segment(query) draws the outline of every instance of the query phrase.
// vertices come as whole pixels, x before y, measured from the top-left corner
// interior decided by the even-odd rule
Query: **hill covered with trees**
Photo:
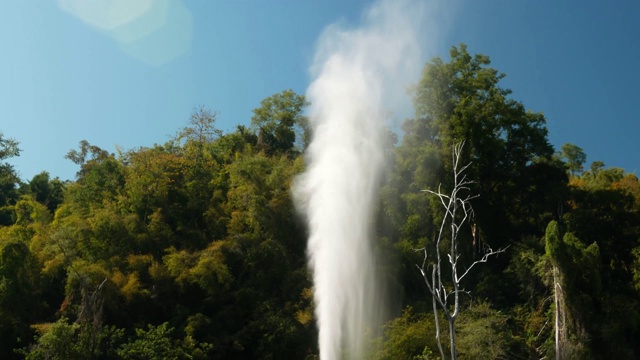
[[[317,355],[317,338],[306,252],[306,230],[291,200],[291,183],[305,167],[304,150],[312,136],[304,114],[305,98],[287,89],[264,100],[256,110],[250,124],[225,133],[215,127],[216,113],[202,109],[193,114],[188,125],[164,144],[112,153],[84,141],[66,157],[78,165],[76,181],[64,182],[42,173],[23,183],[9,163],[0,164],[0,357],[36,359],[314,359]],[[414,91],[415,117],[405,121],[400,135],[390,132],[386,151],[390,166],[380,193],[375,240],[396,306],[384,328],[384,336],[372,340],[372,359],[435,358],[438,354],[431,297],[416,266],[424,260],[418,249],[433,246],[443,214],[440,202],[421,190],[452,187],[452,146],[465,140],[461,157],[478,198],[471,200],[475,215],[467,227],[460,228],[458,250],[463,262],[473,263],[489,248],[508,248],[504,253],[473,269],[460,285],[470,292],[460,298],[462,310],[457,325],[458,357],[469,359],[515,359],[552,358],[558,350],[564,358],[635,358],[640,351],[640,240],[640,185],[637,176],[596,161],[585,170],[585,155],[577,145],[566,144],[558,152],[549,144],[544,115],[529,111],[499,84],[504,75],[491,67],[487,56],[469,54],[464,45],[452,48],[448,63],[438,58],[427,63]],[[19,142],[3,135],[0,139],[0,161],[19,154]]]

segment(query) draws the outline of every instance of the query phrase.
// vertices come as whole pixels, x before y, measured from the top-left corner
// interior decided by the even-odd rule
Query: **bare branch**
[[[457,358],[457,352],[455,342],[455,322],[460,310],[459,294],[471,294],[464,289],[460,289],[460,282],[470,271],[473,267],[479,263],[487,262],[490,257],[506,251],[508,247],[499,249],[495,251],[488,247],[482,258],[474,262],[459,277],[457,267],[461,256],[458,252],[458,235],[463,225],[469,223],[475,215],[471,201],[480,195],[471,194],[471,185],[476,183],[467,177],[465,172],[472,163],[460,166],[464,145],[464,141],[454,145],[452,150],[453,178],[453,189],[447,194],[443,193],[441,183],[436,191],[426,190],[421,191],[438,197],[444,211],[444,215],[435,242],[435,261],[432,269],[430,282],[426,273],[427,263],[427,252],[426,248],[415,250],[424,252],[422,266],[415,265],[420,271],[432,297],[434,315],[436,324],[436,337],[441,356],[444,360],[445,358],[441,343],[438,315],[438,305],[449,322],[449,335],[452,360]],[[446,256],[451,267],[451,290],[448,291],[441,278],[442,273],[441,252],[441,242],[445,234],[446,225],[450,226],[450,249]],[[474,223],[472,231],[475,240],[476,232]],[[448,302],[453,294],[453,303]]]
[[[506,251],[506,249],[510,246],[506,246],[508,247],[498,249],[498,250],[494,251],[490,248],[485,253],[481,259],[474,261],[460,277],[456,279],[457,282],[461,282],[461,281],[469,272],[473,267],[479,263],[483,263],[487,262],[490,256],[497,255]]]

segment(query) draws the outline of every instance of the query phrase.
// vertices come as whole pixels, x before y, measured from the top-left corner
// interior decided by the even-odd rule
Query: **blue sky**
[[[238,124],[249,124],[252,112],[264,97],[289,88],[303,94],[310,82],[308,67],[312,64],[316,41],[326,26],[337,22],[347,27],[356,27],[369,1],[262,0],[218,1],[139,0],[135,6],[117,7],[119,1],[103,1],[103,9],[86,10],[75,0],[45,1],[5,1],[0,4],[0,132],[21,142],[22,156],[10,161],[25,181],[44,170],[63,179],[73,179],[77,167],[63,157],[83,139],[114,153],[116,144],[126,149],[162,143],[187,123],[192,112],[201,105],[219,113],[218,128],[231,131]],[[425,51],[422,63],[437,55],[447,59],[449,47],[464,42],[471,52],[490,55],[493,67],[507,74],[501,85],[513,90],[513,97],[533,111],[546,114],[551,141],[557,148],[568,141],[585,149],[589,162],[596,160],[634,172],[638,167],[640,120],[635,109],[640,100],[636,84],[640,84],[640,45],[640,1],[599,1],[463,1],[429,1],[428,25],[421,37]]]

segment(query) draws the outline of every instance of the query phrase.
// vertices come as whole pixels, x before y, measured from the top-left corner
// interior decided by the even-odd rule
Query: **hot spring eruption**
[[[410,79],[415,79],[419,56],[416,31],[420,19],[416,17],[422,10],[415,2],[390,0],[377,3],[366,12],[359,28],[347,30],[336,26],[329,26],[320,38],[312,70],[313,81],[306,94],[311,104],[309,115],[314,136],[306,154],[307,170],[296,181],[293,191],[297,206],[306,218],[309,232],[308,247],[309,264],[313,274],[315,310],[319,331],[320,356],[322,360],[331,360],[343,358],[363,359],[367,350],[366,335],[375,336],[384,314],[385,293],[377,274],[377,261],[373,245],[372,223],[384,162],[385,123],[390,111],[406,94]]]

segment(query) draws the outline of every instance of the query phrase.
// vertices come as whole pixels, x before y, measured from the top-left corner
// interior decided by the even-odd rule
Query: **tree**
[[[11,211],[8,207],[17,201],[18,197],[19,197],[16,185],[19,183],[19,179],[12,165],[5,162],[1,162],[0,165],[0,225],[7,225],[11,224]],[[0,162],[9,158],[19,156],[20,152],[17,141],[11,138],[5,138],[4,136],[0,131]]]
[[[554,304],[554,312],[555,320],[554,324],[555,336],[555,347],[556,359],[562,359],[562,351],[561,342],[562,340],[566,341],[566,329],[565,325],[566,321],[565,306],[565,301],[560,280],[560,274],[557,263],[560,256],[561,241],[557,223],[553,220],[546,229],[545,244],[546,254],[552,259],[552,263]]]
[[[91,164],[87,164],[92,160],[102,160],[108,157],[109,153],[97,146],[91,144],[86,140],[81,140],[79,144],[80,149],[78,150],[73,149],[69,150],[65,157],[82,168],[77,172],[78,179],[88,170],[87,168]]]
[[[478,196],[471,195],[469,185],[472,183],[463,172],[471,165],[460,166],[461,155],[464,145],[464,141],[454,146],[452,155],[453,173],[453,188],[448,195],[442,192],[440,186],[437,192],[429,190],[423,190],[436,196],[440,201],[445,211],[435,242],[435,261],[430,264],[432,268],[431,277],[427,273],[427,261],[428,253],[426,248],[421,249],[424,253],[423,265],[418,267],[432,297],[432,303],[436,329],[436,337],[441,357],[445,359],[440,336],[438,308],[443,312],[449,326],[449,332],[451,359],[457,359],[455,322],[460,312],[460,294],[466,292],[461,286],[461,282],[474,266],[487,261],[490,256],[505,252],[504,248],[494,250],[485,244],[482,257],[471,264],[466,270],[462,271],[458,268],[461,255],[458,249],[459,236],[462,226],[470,222],[474,215],[470,201]],[[441,252],[445,245],[446,240],[449,240],[449,251],[446,255],[451,269],[445,269],[442,260],[443,256]],[[449,284],[443,280],[443,272],[450,270],[451,280]],[[472,225],[472,236],[476,237],[474,225]],[[453,295],[453,304],[449,299]]]
[[[0,160],[2,160],[20,155],[20,150],[18,146],[20,144],[15,139],[9,138],[5,138],[3,134],[0,131]]]
[[[566,288],[568,306],[576,306],[571,311],[580,327],[578,333],[583,334],[585,350],[596,357],[635,358],[640,352],[640,347],[635,340],[640,332],[640,303],[633,287],[634,248],[639,247],[640,231],[640,217],[637,194],[640,187],[636,177],[627,175],[619,168],[604,168],[603,162],[594,162],[591,169],[585,172],[579,177],[573,178],[570,184],[571,195],[561,222],[566,232],[572,234],[570,245],[565,247],[571,249],[568,265],[574,267],[565,273],[572,276],[567,280],[572,287]],[[586,249],[591,248],[593,252],[597,243],[598,262],[590,262],[593,256],[587,256]]]
[[[42,335],[37,338],[37,342],[29,349],[25,353],[27,360],[61,359],[81,358],[83,355],[80,348],[76,345],[77,335],[80,325],[75,323],[69,324],[66,318],[62,318],[54,323],[49,325]]]
[[[586,247],[572,232],[566,232],[562,238],[559,224],[555,221],[551,221],[547,228],[545,238],[545,252],[552,265],[555,327],[555,341],[556,359],[583,358],[588,354],[587,349],[588,337],[587,318],[594,310],[594,301],[600,294],[601,286],[600,272],[598,268],[600,263],[600,252],[597,242]]]
[[[433,321],[424,313],[416,313],[413,308],[409,306],[403,310],[402,314],[396,318],[388,322],[384,327],[384,337],[382,346],[374,346],[368,358],[379,360],[414,359],[430,359],[429,355],[433,355],[431,349],[437,346],[434,341]],[[429,333],[429,337],[425,337],[425,328]]]
[[[567,143],[561,146],[561,155],[566,161],[567,166],[570,172],[574,176],[583,171],[583,165],[586,160],[586,155],[583,150],[583,149],[573,144]]]
[[[5,241],[0,241],[0,339],[0,354],[10,354],[12,349],[22,340],[31,335],[29,325],[33,319],[39,305],[38,270],[36,261],[26,244],[20,241]]]
[[[192,168],[193,172],[198,176],[198,172],[203,170],[203,162],[205,155],[205,146],[211,143],[222,135],[222,131],[216,128],[215,124],[218,114],[203,107],[202,107],[191,115],[189,125],[177,133],[175,140],[179,143],[184,142],[183,149],[187,156],[192,159],[193,163]]]
[[[37,328],[39,333],[34,344],[22,349],[15,351],[20,354],[25,355],[24,359],[29,360],[70,359],[112,359],[117,358],[115,346],[119,344],[124,336],[124,330],[113,327],[106,327],[98,334],[97,339],[99,347],[91,348],[88,343],[88,337],[86,332],[87,324],[69,323],[67,318],[63,317],[54,323],[42,324],[38,324]]]
[[[437,57],[425,66],[422,77],[416,87],[414,97],[416,117],[405,124],[405,141],[416,147],[413,161],[407,161],[407,170],[416,171],[414,176],[426,176],[427,188],[436,187],[438,177],[451,172],[452,165],[447,154],[453,145],[464,139],[466,143],[466,150],[461,159],[462,163],[473,162],[467,171],[482,195],[475,203],[479,238],[491,238],[493,243],[502,246],[514,241],[511,234],[523,231],[541,233],[549,220],[541,222],[537,220],[541,214],[556,211],[558,204],[558,188],[564,185],[561,179],[554,173],[565,171],[552,161],[553,149],[547,138],[546,120],[542,114],[526,110],[523,104],[508,97],[512,92],[498,85],[505,75],[490,67],[490,57],[480,54],[470,55],[465,44],[450,49],[450,61],[446,63]],[[534,174],[541,171],[547,172],[550,176],[539,178]],[[534,191],[537,195],[533,202],[529,199]]]
[[[222,135],[222,131],[215,127],[215,122],[217,119],[218,114],[201,106],[199,109],[192,114],[189,123],[190,126],[184,128],[177,133],[176,140],[179,142],[183,140],[196,142],[199,143],[206,143],[211,142]]]
[[[596,174],[605,167],[605,163],[602,161],[594,161],[590,166],[590,174],[594,175]]]
[[[306,118],[302,115],[302,111],[307,104],[304,96],[297,94],[291,90],[286,90],[282,92],[271,96],[263,100],[260,107],[253,110],[254,114],[251,121],[253,127],[257,128],[258,134],[258,142],[267,148],[268,151],[276,153],[285,153],[294,149],[296,142],[301,143],[300,149],[304,149],[309,141],[309,130],[307,125]]]
[[[81,140],[79,150],[70,150],[65,157],[80,166],[77,176],[76,182],[68,185],[64,196],[69,199],[68,203],[72,203],[77,206],[86,210],[93,205],[99,206],[106,200],[114,200],[119,193],[123,190],[125,180],[124,177],[124,164],[115,158],[114,154],[111,154],[97,146],[92,145],[85,140]]]
[[[117,352],[119,358],[126,360],[167,360],[190,359],[203,359],[207,358],[207,354],[211,349],[211,345],[204,343],[200,343],[188,338],[181,342],[171,336],[174,330],[167,322],[157,326],[148,325],[148,330],[140,329],[135,329],[136,335],[135,340],[122,345]]]
[[[48,172],[44,171],[33,177],[31,181],[28,184],[28,191],[34,196],[35,200],[44,205],[53,213],[63,201],[64,183],[59,178],[51,179]]]

